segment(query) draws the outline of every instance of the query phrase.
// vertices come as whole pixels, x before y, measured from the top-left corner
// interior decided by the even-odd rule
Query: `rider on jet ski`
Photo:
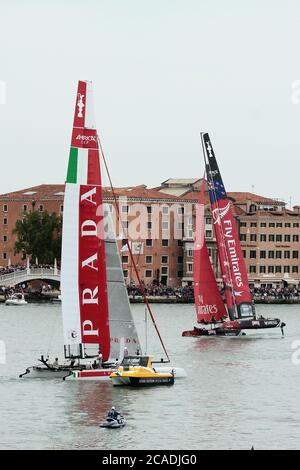
[[[108,418],[110,418],[118,420],[120,416],[120,414],[116,409],[114,406],[112,406],[108,413]]]

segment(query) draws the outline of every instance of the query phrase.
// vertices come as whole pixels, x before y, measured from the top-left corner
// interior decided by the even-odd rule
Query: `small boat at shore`
[[[158,371],[153,367],[152,358],[151,356],[129,356],[124,358],[122,364],[118,369],[109,376],[114,386],[125,386],[140,387],[151,386],[174,385],[175,377],[174,372],[164,372]]]
[[[10,306],[20,306],[27,305],[28,303],[25,299],[24,294],[20,294],[16,293],[18,294],[14,294],[8,298],[5,302],[5,305]]]
[[[240,243],[237,227],[230,200],[228,199],[210,139],[208,133],[201,133],[202,144],[206,171],[207,182],[203,178],[198,207],[196,211],[196,225],[194,247],[194,294],[198,326],[192,330],[183,332],[182,336],[190,337],[201,336],[240,336],[243,330],[256,330],[280,327],[283,335],[284,323],[278,318],[271,318],[257,317],[249,286],[247,271]],[[222,277],[223,296],[221,295],[209,256],[205,238],[205,183],[207,183],[211,209]]]

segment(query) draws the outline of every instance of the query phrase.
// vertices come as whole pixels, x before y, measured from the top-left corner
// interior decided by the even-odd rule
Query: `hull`
[[[10,306],[21,306],[29,304],[25,301],[22,301],[18,302],[20,301],[7,300],[5,303],[5,305]]]
[[[125,426],[126,424],[125,418],[124,420],[123,418],[119,420],[120,421],[114,419],[110,420],[108,420],[99,426],[102,428],[107,428],[112,429],[121,428]]]
[[[265,329],[274,328],[278,327],[285,326],[285,324],[282,324],[280,319],[274,318],[257,318],[259,319],[241,320],[239,322],[240,324],[242,329]]]
[[[182,378],[186,378],[187,376],[185,369],[178,367],[174,367],[168,366],[170,367],[155,367],[155,370],[159,373],[174,373],[174,377],[177,379]]]
[[[41,379],[46,379],[50,380],[52,379],[75,380],[104,381],[109,381],[109,378],[112,372],[115,372],[116,369],[103,369],[85,370],[67,369],[69,368],[59,370],[51,369],[44,367],[34,366],[27,369],[25,373],[20,375],[20,378]]]
[[[199,337],[204,336],[206,337],[210,336],[215,337],[217,336],[234,337],[243,335],[241,329],[234,329],[236,328],[228,329],[224,329],[219,327],[211,329],[193,327],[195,328],[193,330],[185,331],[182,334],[183,337]]]
[[[118,376],[120,377],[111,377],[111,380],[114,386],[123,386],[142,387],[162,385],[174,385],[174,377],[124,377]]]

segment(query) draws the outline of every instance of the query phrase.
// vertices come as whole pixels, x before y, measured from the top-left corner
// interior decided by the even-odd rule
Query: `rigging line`
[[[220,229],[222,238],[223,246],[222,248],[225,255],[226,262],[228,267],[227,272],[229,274],[229,278],[231,283],[231,294],[236,311],[237,311],[237,307],[235,295],[234,296],[233,282],[228,255],[225,240],[222,224],[220,224]],[[214,194],[214,198],[216,202],[217,208],[220,209],[218,202],[218,200],[216,194],[214,182],[211,176],[211,169],[209,161],[206,157],[206,150],[204,146],[203,138],[203,134],[201,131],[201,140],[204,157],[205,163],[209,168],[210,175],[207,174],[212,186],[212,190]],[[224,282],[225,286],[225,290],[226,289],[226,285]]]
[[[160,342],[168,360],[170,363],[170,359],[159,331],[152,312],[147,298],[145,290],[140,278],[136,264],[134,260],[130,244],[128,238],[128,232],[126,231],[127,238],[126,239],[126,243],[130,256],[131,261],[134,268],[135,273],[137,277],[144,301],[152,321],[152,322],[160,340]],[[105,156],[100,139],[97,133],[97,138],[99,146],[107,174],[112,192],[114,201],[115,202],[117,214],[122,225],[122,229],[126,229],[124,228],[122,219],[120,217],[120,213],[118,204],[111,178],[107,163]]]

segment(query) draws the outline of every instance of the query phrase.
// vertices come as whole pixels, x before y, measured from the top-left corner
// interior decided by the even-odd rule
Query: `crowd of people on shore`
[[[265,302],[272,301],[300,301],[300,287],[296,288],[297,287],[287,287],[279,288],[281,287],[271,288],[261,287],[252,289],[251,288],[251,293],[254,301],[267,301]]]
[[[170,287],[160,283],[153,283],[151,284],[143,285],[146,295],[150,297],[178,298],[185,299],[193,299],[193,286],[177,287]],[[127,285],[127,289],[129,297],[134,298],[142,296],[142,289],[138,286],[132,283],[129,285]]]

